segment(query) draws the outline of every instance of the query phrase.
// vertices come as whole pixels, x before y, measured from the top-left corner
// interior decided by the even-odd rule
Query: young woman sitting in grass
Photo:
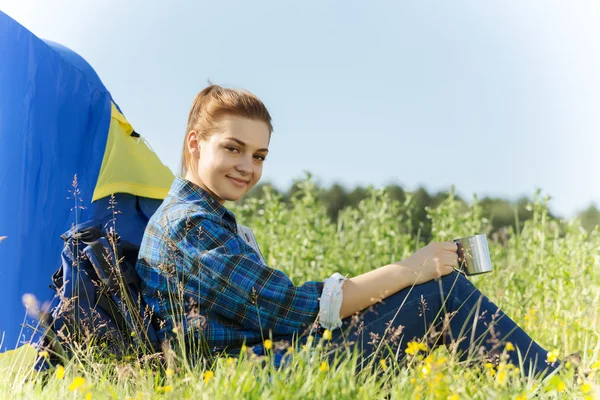
[[[300,346],[311,336],[315,342],[325,337],[330,348],[358,348],[360,356],[359,370],[367,360],[390,355],[381,345],[390,346],[398,358],[443,344],[461,360],[498,360],[500,354],[507,354],[510,362],[525,369],[536,374],[553,371],[558,365],[553,358],[472,284],[467,278],[453,269],[457,264],[456,244],[452,242],[430,243],[406,259],[386,265],[361,275],[347,278],[338,273],[322,281],[311,281],[296,287],[283,272],[267,266],[258,251],[239,236],[235,215],[224,206],[225,201],[239,200],[260,180],[272,133],[271,116],[262,102],[250,92],[211,85],[197,95],[190,111],[183,148],[181,176],[176,178],[167,197],[148,223],[143,239],[136,268],[141,278],[144,298],[160,321],[159,334],[164,341],[170,341],[179,336],[190,350],[203,343],[207,353],[236,355],[245,346],[260,355],[268,353],[273,342],[283,340]]]

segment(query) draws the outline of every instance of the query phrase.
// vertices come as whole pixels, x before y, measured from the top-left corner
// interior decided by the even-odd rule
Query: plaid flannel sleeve
[[[198,217],[185,222],[191,233],[179,239],[184,258],[184,273],[187,277],[185,287],[186,295],[190,296],[201,294],[197,300],[201,306],[223,317],[236,322],[246,329],[255,330],[272,331],[274,335],[286,335],[303,331],[315,323],[320,310],[320,299],[325,283],[314,280],[295,287],[287,275],[264,264],[240,237],[212,220]]]

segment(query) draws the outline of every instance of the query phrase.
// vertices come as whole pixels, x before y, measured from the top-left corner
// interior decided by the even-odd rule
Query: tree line
[[[497,234],[508,227],[512,227],[514,232],[520,232],[524,222],[532,217],[533,212],[528,205],[533,201],[527,197],[523,196],[515,201],[494,197],[485,197],[478,200],[483,210],[483,216],[489,220],[491,231],[487,234]],[[450,195],[449,191],[439,191],[435,193],[430,193],[422,186],[413,191],[408,191],[396,184],[388,184],[384,188],[391,198],[404,205],[410,197],[413,234],[426,238],[430,237],[431,231],[431,221],[426,218],[428,208],[434,208]],[[374,186],[347,188],[339,183],[335,183],[328,187],[316,183],[318,198],[326,208],[327,214],[332,222],[337,222],[339,212],[348,207],[355,207],[368,196],[368,190]],[[286,191],[281,191],[269,182],[262,182],[256,185],[238,204],[242,204],[245,198],[262,198],[266,187],[281,197],[282,202],[289,204],[292,197],[299,189],[297,180]],[[585,229],[590,233],[600,222],[600,211],[595,204],[591,204],[588,208],[578,213],[577,217]],[[467,208],[468,201],[455,193],[454,197]],[[549,218],[558,220],[558,217],[549,212]]]

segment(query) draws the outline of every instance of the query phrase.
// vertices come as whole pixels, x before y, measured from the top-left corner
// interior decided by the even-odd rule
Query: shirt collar
[[[218,215],[232,232],[237,233],[237,225],[235,215],[223,205],[218,202],[215,198],[204,189],[192,182],[184,178],[176,177],[168,194],[186,202],[193,203],[210,212],[210,213]]]

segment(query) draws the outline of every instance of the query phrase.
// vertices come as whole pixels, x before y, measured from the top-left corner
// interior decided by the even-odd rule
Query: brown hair
[[[258,97],[246,90],[225,88],[218,85],[211,84],[196,95],[189,114],[187,128],[184,139],[181,163],[181,176],[184,177],[191,164],[191,155],[187,147],[187,143],[190,132],[196,131],[202,139],[206,139],[214,133],[220,118],[225,115],[237,116],[262,121],[266,123],[271,134],[273,130],[271,121],[271,117],[266,107]]]

